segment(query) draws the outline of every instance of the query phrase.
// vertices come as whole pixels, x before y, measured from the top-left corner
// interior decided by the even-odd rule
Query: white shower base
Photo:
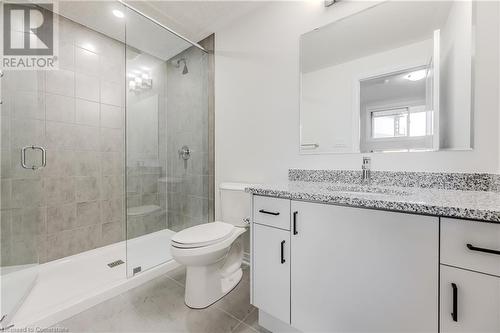
[[[129,240],[128,246],[125,241],[39,265],[30,269],[38,269],[37,279],[31,291],[15,314],[11,322],[16,328],[29,327],[48,327],[87,309],[103,301],[115,296],[180,266],[172,258],[169,249],[170,239],[176,233],[167,229]],[[127,265],[131,269],[142,264],[142,272],[127,279]],[[110,268],[106,264],[121,259],[126,263]],[[129,266],[126,259],[127,253],[132,262]],[[153,267],[154,263],[164,263]],[[18,272],[8,274],[17,274]]]

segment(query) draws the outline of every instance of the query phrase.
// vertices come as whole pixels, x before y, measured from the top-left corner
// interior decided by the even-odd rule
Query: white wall
[[[440,147],[447,148],[468,148],[470,145],[470,110],[469,106],[471,103],[470,88],[471,76],[470,59],[472,52],[472,39],[466,36],[471,36],[472,30],[471,14],[472,10],[472,3],[465,1],[457,1],[452,7],[446,24],[441,31],[441,45],[440,50],[441,54],[440,95],[440,119],[439,123],[440,129]]]
[[[216,182],[235,181],[284,183],[287,179],[287,169],[295,168],[360,169],[362,154],[299,155],[299,38],[301,34],[372,5],[374,2],[340,2],[328,8],[323,8],[323,1],[271,3],[227,28],[216,32],[215,94],[216,98]],[[421,153],[389,153],[372,155],[372,169],[379,170],[453,171],[460,172],[500,172],[498,86],[498,4],[480,2],[477,7],[481,19],[477,19],[478,47],[476,54],[475,125],[474,151],[429,152]]]

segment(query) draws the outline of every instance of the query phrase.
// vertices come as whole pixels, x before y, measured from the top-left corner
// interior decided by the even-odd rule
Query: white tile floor
[[[249,287],[249,269],[245,266],[242,280],[237,287],[222,299],[207,309],[195,310],[188,308],[184,303],[184,292],[185,268],[180,268],[171,272],[167,275],[153,280],[55,325],[55,327],[66,328],[71,332],[208,332],[212,333],[233,332],[267,332],[266,330],[258,326],[258,310],[250,304]]]

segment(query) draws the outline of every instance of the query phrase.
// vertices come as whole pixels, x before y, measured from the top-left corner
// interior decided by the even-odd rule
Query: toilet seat
[[[186,249],[204,247],[219,243],[231,237],[235,230],[234,225],[217,221],[215,222],[202,224],[185,229],[177,233],[172,237],[171,242],[173,247]]]

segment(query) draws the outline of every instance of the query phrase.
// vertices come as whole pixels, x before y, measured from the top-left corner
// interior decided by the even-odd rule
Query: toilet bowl
[[[241,267],[244,250],[242,236],[247,229],[250,213],[250,196],[243,191],[247,184],[231,183],[220,184],[222,216],[223,221],[210,222],[185,229],[174,235],[171,240],[171,252],[174,259],[181,264],[186,265],[185,302],[187,306],[198,309],[205,308],[222,298],[238,284],[242,277],[242,271]]]

